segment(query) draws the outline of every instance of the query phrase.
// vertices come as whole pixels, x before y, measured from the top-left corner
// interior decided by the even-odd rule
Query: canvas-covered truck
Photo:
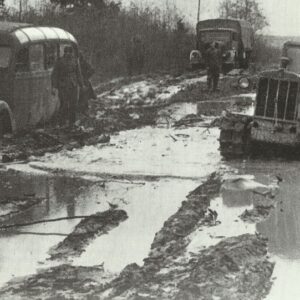
[[[247,68],[249,64],[254,42],[254,32],[252,27],[249,22],[243,20],[233,19],[209,19],[207,20],[199,21],[196,28],[196,49],[191,52],[197,50],[200,52],[199,61],[192,59],[190,61],[191,66],[197,64],[201,66],[205,66],[205,52],[208,44],[217,42],[219,44],[222,51],[223,61],[223,70],[226,72],[234,68]]]
[[[264,71],[259,75],[255,105],[254,116],[249,116],[240,114],[228,113],[222,118],[220,138],[220,149],[223,156],[228,157],[234,157],[257,152],[267,154],[271,152],[276,154],[285,155],[300,156],[300,43],[292,42],[286,42],[283,47],[281,62],[281,67],[275,70]]]

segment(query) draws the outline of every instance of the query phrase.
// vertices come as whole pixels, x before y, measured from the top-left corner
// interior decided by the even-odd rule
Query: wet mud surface
[[[79,114],[79,119],[76,123],[76,127],[71,129],[67,128],[57,128],[55,119],[51,124],[42,124],[40,129],[17,133],[16,135],[6,135],[0,145],[0,150],[2,157],[2,162],[6,163],[16,160],[28,160],[32,155],[39,156],[49,152],[57,152],[63,149],[68,149],[79,148],[85,145],[95,144],[110,141],[105,135],[121,130],[136,128],[147,125],[155,124],[155,120],[158,109],[173,102],[172,98],[178,91],[186,89],[193,85],[199,83],[199,74],[193,73],[177,77],[167,76],[156,76],[149,78],[146,76],[129,81],[127,85],[121,85],[127,80],[113,81],[105,87],[95,89],[99,93],[97,99],[91,101],[89,111],[85,114]]]
[[[154,237],[148,257],[144,259],[144,264],[140,267],[136,264],[131,264],[125,267],[117,277],[111,281],[103,280],[103,269],[90,268],[86,273],[86,269],[78,268],[73,271],[71,267],[56,267],[40,271],[37,275],[25,278],[21,281],[12,282],[2,289],[1,295],[8,299],[13,296],[23,298],[30,295],[31,299],[50,299],[58,295],[65,299],[85,299],[88,291],[90,299],[195,299],[215,299],[215,297],[228,297],[234,293],[234,299],[244,299],[245,295],[249,299],[261,299],[269,290],[271,283],[270,279],[274,265],[267,258],[267,241],[257,235],[243,235],[233,238],[225,239],[221,242],[191,255],[186,251],[190,241],[187,236],[197,228],[207,226],[206,214],[211,201],[219,194],[221,186],[220,176],[214,173],[205,182],[189,194],[176,213],[165,222],[162,228]],[[84,286],[80,288],[76,286],[77,278],[71,289],[68,283],[74,276],[69,273],[70,268],[73,273],[79,272]],[[93,279],[96,272],[97,280]],[[66,281],[66,286],[61,283]],[[57,276],[53,276],[56,272]]]
[[[21,132],[14,135],[5,135],[0,144],[0,150],[2,157],[2,162],[6,163],[14,161],[27,161],[33,156],[41,156],[47,153],[54,153],[64,149],[70,150],[88,145],[92,145],[109,142],[109,134],[123,130],[138,128],[149,125],[155,125],[158,113],[160,109],[174,103],[191,102],[202,101],[225,97],[224,101],[229,101],[228,96],[232,95],[237,92],[236,89],[232,89],[229,83],[232,79],[225,79],[220,82],[222,93],[208,93],[206,89],[206,78],[203,73],[189,73],[177,76],[164,75],[142,76],[131,79],[121,78],[102,85],[100,84],[96,90],[98,96],[96,100],[91,100],[89,110],[86,114],[79,113],[78,120],[75,128],[57,128],[55,119],[49,124],[42,124],[38,130],[33,129],[26,132]],[[203,95],[203,98],[195,97],[195,95]]]
[[[81,253],[84,252],[90,241],[94,239],[96,236],[98,237],[104,234],[108,234],[110,230],[118,226],[120,222],[125,221],[128,217],[124,210],[109,210],[104,212],[100,212],[83,219],[65,239],[56,246],[53,247],[49,252],[50,256],[49,260],[68,260],[75,256],[80,256]]]
[[[111,280],[111,276],[103,271],[100,267],[75,267],[68,265],[62,265],[60,266],[51,268],[46,271],[43,271],[35,277],[29,277],[25,279],[16,279],[14,284],[4,290],[1,297],[8,299],[98,299],[91,296],[95,288],[103,285]]]
[[[4,197],[0,202],[0,222],[4,222],[14,216],[24,212],[39,204],[42,204],[40,203],[46,199],[42,198],[37,198],[33,196],[35,195],[25,195],[22,197]]]
[[[0,189],[4,212],[7,199],[32,199],[31,206],[17,210],[0,222],[2,226],[52,219],[65,219],[59,222],[34,224],[24,227],[13,227],[0,231],[0,298],[7,299],[222,299],[236,299],[299,300],[300,292],[297,276],[300,270],[298,216],[300,209],[297,201],[299,193],[299,163],[276,160],[263,161],[251,159],[224,161],[219,152],[218,116],[223,110],[246,111],[253,109],[253,94],[242,94],[227,98],[223,93],[205,94],[204,83],[192,78],[166,78],[159,87],[156,77],[150,80],[143,78],[132,83],[121,82],[99,88],[101,102],[92,104],[95,122],[87,119],[81,133],[74,132],[75,139],[68,143],[62,141],[60,153],[49,153],[41,157],[31,157],[29,163],[9,163],[2,165]],[[102,124],[97,130],[107,126],[110,137],[89,135],[95,124]],[[132,121],[114,126],[119,122],[118,110]],[[89,216],[81,221],[71,217]],[[41,145],[45,133],[40,132]],[[95,223],[95,214],[102,220]],[[150,117],[146,120],[141,111]],[[17,250],[22,243],[22,251]],[[37,202],[33,199],[44,199]]]

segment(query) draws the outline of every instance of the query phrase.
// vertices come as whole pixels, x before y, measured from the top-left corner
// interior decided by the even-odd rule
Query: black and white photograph
[[[300,300],[300,2],[296,0],[0,0],[0,300]]]

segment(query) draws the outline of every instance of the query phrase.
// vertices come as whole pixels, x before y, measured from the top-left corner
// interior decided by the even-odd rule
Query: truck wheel
[[[252,120],[252,117],[240,115],[236,115],[228,113],[228,115],[222,118],[220,136],[219,140],[220,144],[220,150],[221,154],[225,159],[238,158],[242,157],[248,154],[249,150],[250,142],[251,142],[250,137],[251,130],[249,129],[249,125]]]

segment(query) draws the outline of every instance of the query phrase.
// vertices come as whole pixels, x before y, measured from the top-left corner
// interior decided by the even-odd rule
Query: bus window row
[[[57,59],[63,55],[63,51],[65,46],[71,46],[71,44],[63,43],[59,44],[55,43],[47,43],[43,44],[33,44],[29,46],[24,47],[19,50],[16,56],[16,72],[20,73],[27,72],[50,70],[52,69]]]

